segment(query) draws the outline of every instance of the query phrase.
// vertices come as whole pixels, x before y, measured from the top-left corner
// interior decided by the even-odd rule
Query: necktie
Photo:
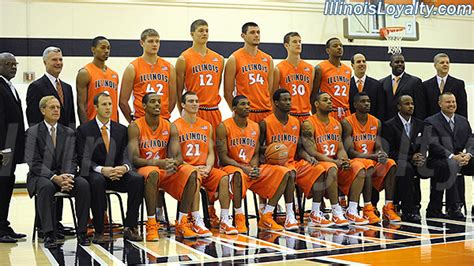
[[[408,137],[410,137],[410,125],[411,124],[407,123],[405,125],[405,130]]]
[[[454,131],[454,129],[455,125],[453,120],[451,118],[449,121],[449,125],[452,131]]]
[[[60,81],[58,80],[60,79],[56,79],[56,87],[58,95],[60,99],[61,105],[65,104],[64,103],[64,96],[62,86]]]
[[[107,128],[104,124],[101,128],[101,133],[106,149],[108,153],[109,151],[109,138],[107,132]]]
[[[393,86],[393,94],[395,95],[396,92],[399,84],[400,77],[396,76],[395,78],[394,76],[394,82],[392,88]]]
[[[360,78],[358,81],[357,88],[359,92],[362,92],[363,88],[363,82]]]
[[[51,127],[51,137],[53,144],[54,147],[56,147],[56,132],[55,127]]]
[[[444,89],[445,83],[444,79],[441,79],[440,85],[439,86],[440,94],[442,94]]]

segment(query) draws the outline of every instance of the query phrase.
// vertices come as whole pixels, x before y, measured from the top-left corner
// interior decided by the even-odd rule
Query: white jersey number
[[[205,74],[207,75],[201,74],[199,75],[200,79],[200,86],[213,86],[212,75],[210,74]]]
[[[347,88],[344,84],[342,87],[338,85],[336,85],[334,86],[335,90],[334,95],[337,96],[345,96],[343,97],[347,96],[346,90],[347,92]]]
[[[156,88],[157,88],[156,90],[153,88],[151,84],[148,84],[146,89],[146,93],[150,93],[151,92],[156,93],[156,94],[161,96],[164,95],[163,92],[163,85],[161,84],[156,84]]]
[[[255,75],[255,73],[249,73],[248,76],[250,81],[249,85],[252,85],[256,83],[259,83],[263,85],[264,84],[264,80],[262,76],[258,73]]]
[[[244,150],[245,149],[240,149],[239,154],[238,156],[244,161],[246,161],[247,157],[246,158],[246,154]]]
[[[198,144],[187,144],[186,148],[187,148],[186,154],[184,155],[189,156],[200,156],[200,145]]]
[[[305,93],[305,86],[301,84],[297,86],[294,83],[292,86],[292,96],[299,95],[303,96]]]
[[[151,160],[152,158],[155,159],[160,159],[159,152],[155,152],[157,153],[153,156],[153,152],[149,151],[145,153],[146,157],[146,160]]]
[[[324,155],[329,156],[334,156],[336,154],[335,151],[335,144],[329,144],[331,145],[326,144],[324,146],[323,144]]]

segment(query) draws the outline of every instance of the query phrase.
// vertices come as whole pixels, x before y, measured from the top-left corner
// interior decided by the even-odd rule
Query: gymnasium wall
[[[75,77],[79,68],[91,61],[88,51],[89,40],[98,35],[103,35],[112,40],[111,58],[107,62],[108,66],[115,70],[121,75],[128,64],[134,57],[142,55],[138,41],[141,31],[149,27],[157,29],[161,36],[162,44],[160,51],[166,55],[166,59],[174,64],[179,52],[190,45],[189,27],[192,21],[201,18],[208,21],[210,29],[210,46],[219,50],[226,56],[241,45],[240,29],[244,22],[253,21],[260,25],[262,49],[275,56],[275,65],[284,57],[285,53],[281,42],[284,34],[290,31],[297,31],[301,34],[304,45],[304,57],[314,65],[326,57],[323,46],[327,39],[335,36],[340,38],[345,46],[345,63],[350,64],[348,60],[354,51],[367,52],[368,75],[377,78],[385,77],[390,73],[384,40],[355,40],[351,43],[343,37],[343,16],[327,16],[323,15],[324,1],[266,1],[262,0],[246,1],[165,1],[115,1],[99,0],[79,1],[1,0],[0,5],[0,52],[7,51],[14,52],[20,64],[17,75],[13,81],[21,96],[25,107],[26,91],[28,84],[23,81],[23,72],[34,72],[37,79],[43,75],[44,69],[41,54],[44,48],[51,45],[60,46],[64,52],[64,67],[60,78],[72,85],[75,91]],[[469,98],[474,96],[474,34],[474,21],[472,17],[437,16],[428,18],[417,17],[420,28],[420,40],[415,42],[406,41],[402,44],[406,57],[406,71],[425,80],[435,75],[435,70],[431,61],[434,54],[445,50],[452,55],[450,73],[454,76],[465,80]],[[222,101],[223,118],[228,118],[231,113]],[[469,105],[470,117],[474,120],[474,106]],[[175,110],[172,115],[172,120],[179,116]]]

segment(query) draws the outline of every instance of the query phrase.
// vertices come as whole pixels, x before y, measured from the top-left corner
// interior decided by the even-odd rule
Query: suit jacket
[[[36,186],[38,178],[45,178],[50,179],[53,175],[68,174],[77,175],[77,157],[75,151],[75,133],[72,129],[57,123],[56,141],[57,145],[54,147],[50,133],[46,125],[42,122],[29,128],[26,132],[25,159],[29,167],[27,179],[27,188],[30,196],[36,195]]]
[[[422,120],[426,118],[426,97],[421,80],[417,77],[411,75],[405,72],[399,82],[398,88],[394,96],[392,86],[392,76],[390,75],[379,81],[383,84],[385,103],[386,103],[384,115],[384,120],[386,121],[392,118],[397,115],[398,111],[397,106],[398,98],[403,95],[408,95],[412,96],[415,105],[414,116],[417,118]]]
[[[474,154],[474,140],[469,122],[466,118],[460,115],[454,115],[454,131],[452,131],[448,123],[442,113],[439,112],[425,119],[425,122],[430,129],[431,137],[429,158],[434,159],[442,159],[447,158],[452,154],[456,155],[465,149],[467,153]]]
[[[132,169],[131,164],[127,158],[128,133],[126,127],[116,122],[112,121],[110,123],[110,131],[109,152],[107,152],[99,127],[95,119],[93,119],[78,127],[77,132],[76,147],[81,170],[80,175],[84,177],[86,176],[98,166],[109,166],[113,167],[126,164]]]
[[[385,102],[384,93],[382,85],[379,81],[372,78],[367,75],[363,86],[363,90],[369,97],[371,101],[371,105],[370,114],[378,118],[379,120],[384,121],[383,116],[384,118],[384,114]],[[358,92],[357,85],[355,81],[354,77],[352,77],[350,83],[349,101],[350,105],[350,109],[351,113],[355,113],[356,111],[353,105],[353,101],[354,97]]]
[[[19,100],[17,101],[8,84],[0,77],[0,150],[10,148],[13,153],[12,162],[16,164],[24,162],[24,157],[25,129],[21,101],[18,94],[16,96]]]
[[[407,136],[402,122],[398,114],[397,115],[383,124],[382,131],[382,136],[389,146],[387,150],[389,157],[396,161],[401,160],[405,160],[409,161],[415,153],[419,152],[426,155],[427,143],[423,143],[428,140],[423,136],[425,135],[424,128],[424,122],[412,116],[411,119],[411,124],[410,137]]]
[[[443,92],[452,92],[456,96],[457,108],[456,113],[465,117],[468,118],[467,96],[464,81],[460,80],[448,75],[446,81]],[[425,90],[427,97],[427,116],[430,116],[440,112],[440,108],[438,104],[438,98],[440,94],[439,87],[436,76],[432,78],[423,82],[423,86]]]
[[[39,108],[39,103],[42,97],[52,95],[56,97],[59,101],[59,96],[56,90],[51,82],[46,75],[44,75],[30,84],[27,91],[27,95],[26,99],[27,105],[26,113],[29,126],[31,126],[43,121],[43,116]],[[63,89],[64,99],[64,104],[61,104],[61,115],[58,123],[74,129],[76,128],[75,111],[72,89],[70,85],[60,80]]]

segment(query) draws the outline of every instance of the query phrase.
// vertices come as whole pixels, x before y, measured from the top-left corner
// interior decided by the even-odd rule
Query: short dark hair
[[[392,62],[393,62],[394,57],[399,56],[405,57],[404,56],[402,53],[393,53],[395,54],[391,54],[389,58],[389,61]]]
[[[239,95],[235,96],[232,100],[232,107],[234,107],[238,105],[240,100],[245,99],[249,99],[246,96],[242,95]]]
[[[368,94],[367,93],[362,91],[363,92],[358,92],[354,97],[353,101],[354,103],[360,100],[361,97],[366,96],[368,97]]]
[[[451,92],[447,91],[445,92],[444,92],[439,96],[438,101],[442,101],[440,100],[445,96],[456,96]]]
[[[189,95],[197,95],[196,92],[190,91],[186,91],[181,97],[181,102],[184,103],[186,102],[186,97]]]
[[[355,55],[361,55],[365,57],[366,58],[365,54],[361,53],[362,52],[358,52],[353,55],[352,56],[350,60],[353,65],[355,62]]]
[[[325,45],[325,48],[329,48],[330,46],[330,42],[334,40],[340,40],[340,39],[336,37],[331,37],[333,38],[328,39]]]
[[[291,37],[295,37],[296,36],[301,37],[298,32],[290,32],[286,34],[285,33],[284,40],[283,38],[284,43],[289,43]]]
[[[407,94],[402,94],[404,95],[399,96],[397,100],[397,104],[400,105],[402,104],[402,98],[407,96],[413,99],[411,95]]]
[[[105,40],[109,40],[106,37],[102,36],[99,36],[95,37],[92,41],[92,47],[96,47],[98,45],[100,41]]]
[[[150,96],[155,95],[157,94],[154,92],[148,92],[150,93],[146,93],[143,97],[142,100],[142,104],[147,104],[149,100]]]
[[[286,93],[287,93],[291,95],[289,91],[285,89],[279,88],[281,89],[278,89],[274,92],[272,97],[273,101],[279,101],[281,97],[281,94]]]
[[[318,101],[318,103],[320,99],[323,94],[327,94],[330,95],[326,92],[319,92],[317,93],[316,94],[314,100],[314,101]]]
[[[94,96],[93,101],[94,105],[97,106],[98,106],[99,100],[99,98],[103,96],[107,97],[111,97],[109,93],[104,91],[105,92],[101,92]]]
[[[208,24],[205,20],[201,19],[200,19],[193,21],[190,27],[190,31],[193,32],[200,26],[208,26]]]
[[[243,23],[242,29],[242,33],[246,34],[247,31],[249,27],[258,27],[258,25],[254,22],[248,22],[244,24]]]
[[[154,36],[158,36],[159,38],[159,36],[158,32],[154,29],[150,28],[146,29],[141,33],[140,39],[143,41],[145,41],[147,37]]]

